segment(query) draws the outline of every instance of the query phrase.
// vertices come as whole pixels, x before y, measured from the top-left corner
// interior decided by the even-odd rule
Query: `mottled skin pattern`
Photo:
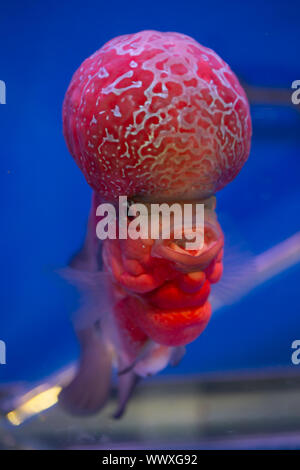
[[[187,251],[181,240],[175,240],[171,233],[170,240],[120,240],[104,240],[102,254],[105,269],[109,276],[113,294],[112,310],[110,314],[112,328],[108,328],[106,336],[116,352],[120,369],[130,367],[137,375],[147,375],[159,371],[171,361],[173,353],[199,336],[208,323],[211,313],[209,298],[211,284],[218,282],[222,274],[222,262],[224,237],[216,216],[214,193],[233,180],[247,159],[250,150],[251,124],[248,101],[236,77],[225,62],[213,51],[202,46],[190,37],[176,33],[162,33],[155,31],[145,31],[112,39],[82,64],[74,75],[65,97],[63,108],[64,135],[69,149],[94,192],[90,230],[94,237],[96,224],[95,208],[102,201],[117,202],[118,195],[149,203],[156,201],[201,202],[205,203],[205,219],[204,246],[201,250]],[[86,372],[81,373],[64,395],[77,409],[80,395],[76,382],[85,383]],[[124,408],[129,392],[122,395],[122,387],[129,390],[131,385],[121,385],[120,411]],[[143,353],[149,340],[154,347]],[[197,229],[191,221],[191,229]],[[84,345],[88,335],[84,333]],[[94,409],[98,400],[94,397]]]
[[[206,197],[221,189],[235,177],[247,159],[250,147],[251,124],[247,99],[236,77],[225,62],[213,51],[200,45],[190,37],[176,33],[162,33],[154,31],[145,31],[140,33],[122,36],[110,41],[84,62],[74,75],[66,95],[63,111],[65,136],[69,149],[91,186],[105,199],[110,200],[122,195],[134,196],[138,195],[153,199],[172,198]]]

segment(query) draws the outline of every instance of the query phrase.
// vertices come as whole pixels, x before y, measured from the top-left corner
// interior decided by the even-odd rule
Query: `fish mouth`
[[[187,249],[186,244],[190,242],[189,235],[187,238],[177,239],[172,238],[168,240],[160,239],[156,240],[152,248],[152,256],[164,259],[174,263],[177,270],[186,273],[205,270],[223,248],[224,240],[224,236],[221,228],[215,217],[210,214],[206,214],[207,216],[205,220],[203,242],[202,246],[197,249]],[[195,228],[191,227],[190,232],[195,234]]]

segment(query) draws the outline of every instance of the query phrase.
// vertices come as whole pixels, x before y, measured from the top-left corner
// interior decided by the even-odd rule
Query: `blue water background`
[[[0,311],[0,338],[7,343],[7,365],[0,367],[0,381],[39,379],[67,364],[78,356],[78,347],[70,322],[70,313],[76,309],[79,295],[55,274],[55,269],[65,265],[82,242],[90,201],[91,192],[79,170],[68,153],[62,136],[61,107],[65,91],[73,73],[82,61],[112,37],[145,29],[170,30],[189,34],[201,43],[216,50],[244,82],[257,87],[276,87],[291,91],[291,82],[300,78],[299,53],[300,49],[299,2],[293,1],[184,1],[94,1],[2,1],[0,5],[0,79],[7,83],[7,105],[0,105],[1,234]],[[300,111],[288,102],[279,106],[269,103],[251,105],[254,133],[250,159],[237,179],[218,194],[218,213],[228,240],[243,246],[255,256],[299,231],[300,189]],[[188,353],[175,373],[216,372],[291,366],[291,342],[300,337],[300,265],[282,273],[256,289],[237,303],[216,313],[204,334],[188,348]]]

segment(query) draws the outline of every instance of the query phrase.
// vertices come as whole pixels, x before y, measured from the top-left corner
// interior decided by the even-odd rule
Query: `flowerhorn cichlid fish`
[[[183,357],[185,345],[196,339],[205,328],[211,315],[210,295],[211,285],[218,282],[222,274],[224,236],[217,219],[215,194],[234,179],[248,158],[251,140],[251,120],[247,98],[234,73],[216,53],[183,34],[144,31],[114,38],[83,62],[72,78],[63,103],[63,126],[65,139],[69,150],[93,190],[92,203],[85,244],[63,274],[83,292],[84,303],[73,320],[82,350],[77,373],[73,380],[60,394],[60,403],[74,414],[92,413],[101,409],[110,394],[112,365],[118,368],[119,402],[115,417],[120,417],[139,378],[157,373],[169,364],[175,364]],[[116,222],[120,217],[119,199],[126,196],[128,202],[150,208],[153,204],[172,203],[181,208],[188,203],[195,207],[201,202],[203,208],[204,224],[202,228],[203,244],[197,249],[186,249],[185,241],[202,230],[193,214],[186,218],[184,235],[177,237],[175,220],[171,218],[169,238],[161,238],[161,219],[158,237],[133,238],[120,236],[120,225],[115,237],[100,241],[96,230],[105,214],[97,209],[103,203],[116,207]],[[127,207],[125,215],[125,229],[129,227],[132,217]],[[145,224],[149,220],[144,213]]]

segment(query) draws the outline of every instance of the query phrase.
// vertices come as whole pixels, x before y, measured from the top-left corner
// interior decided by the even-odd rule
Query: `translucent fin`
[[[99,254],[101,246],[100,240],[96,237],[96,207],[95,196],[93,192],[90,212],[88,220],[87,228],[84,242],[82,248],[74,255],[69,263],[69,267],[80,271],[86,271],[93,272],[98,271],[101,267],[101,263]]]
[[[135,359],[132,363],[119,370],[118,374],[119,376],[127,373],[133,370],[138,363],[140,362],[150,354],[152,350],[155,343],[151,340],[150,339],[145,342],[139,353]]]
[[[211,286],[211,292],[210,300],[213,311],[215,311],[225,306],[231,305],[243,297],[244,294],[250,290],[255,278],[257,274],[257,269],[255,261],[255,256],[248,250],[244,241],[235,241],[234,245],[226,236],[225,241],[223,263],[223,274],[219,282]]]
[[[176,366],[180,363],[184,355],[185,355],[186,349],[184,346],[180,346],[173,348],[173,350],[171,355],[170,362],[171,366],[175,367]]]
[[[116,411],[113,416],[116,420],[117,419],[121,418],[125,411],[129,400],[131,397],[137,385],[141,379],[139,376],[132,371],[131,371],[120,376],[119,375],[118,392],[118,406]]]
[[[110,282],[108,273],[101,271],[96,272],[80,271],[76,269],[69,268],[65,268],[60,271],[61,276],[78,289],[81,295],[80,300],[80,307],[73,315],[73,321],[75,330],[86,328],[95,324],[100,321],[103,323],[106,319],[112,307],[112,301],[110,293]]]
[[[81,354],[77,373],[71,383],[63,389],[59,396],[59,401],[64,408],[73,414],[82,415],[95,413],[103,407],[109,395],[111,385],[112,349],[107,339],[106,334],[108,315],[111,309],[110,288],[108,274],[99,270],[98,254],[99,250],[99,241],[96,236],[95,208],[94,195],[92,203],[84,245],[80,251],[72,259],[69,267],[60,270],[60,274],[70,283],[77,287],[81,295],[79,309],[73,316],[73,323],[81,348]]]
[[[213,313],[222,307],[231,305],[239,300],[244,294],[256,273],[256,268],[254,260],[254,256],[247,241],[247,234],[242,231],[238,220],[233,218],[231,214],[224,211],[218,210],[218,219],[224,234],[224,245],[222,262],[223,266],[223,273],[220,280],[216,283],[211,285],[211,293],[209,298],[212,308]]]
[[[152,341],[151,346],[145,354],[136,361],[134,368],[135,373],[142,377],[150,376],[156,374],[168,366],[168,365],[172,360],[174,348],[167,346],[161,345]]]
[[[212,292],[211,301],[214,311],[224,306],[233,304],[256,287],[271,279],[300,261],[300,232],[298,232],[287,239],[270,248],[264,252],[255,256],[241,250],[225,247],[224,272],[223,276],[217,285],[212,286]]]
[[[96,235],[96,220],[95,195],[93,194],[92,202],[84,244],[80,251],[73,257],[68,267],[63,269],[59,270],[59,274],[66,280],[77,288],[81,295],[79,310],[73,315],[74,326],[76,330],[88,327],[103,319],[104,315],[108,313],[111,309],[110,284],[108,274],[100,270],[99,257],[100,243]]]
[[[90,328],[77,332],[81,348],[81,354],[79,366],[77,373],[71,383],[63,389],[59,396],[59,402],[65,409],[73,414],[80,415],[85,415],[92,414],[99,411],[105,404],[109,396],[111,385],[112,353],[109,346],[95,328]]]

